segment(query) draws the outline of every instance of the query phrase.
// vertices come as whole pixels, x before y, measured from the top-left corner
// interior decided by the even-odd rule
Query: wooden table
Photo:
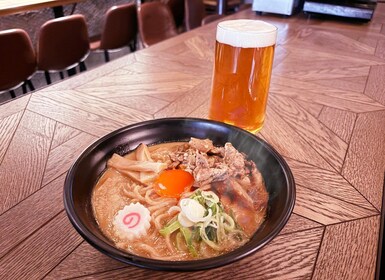
[[[385,5],[379,5],[372,21],[367,24],[361,24],[307,19],[303,16],[284,18],[276,16],[261,17],[279,27],[279,33],[266,123],[259,135],[277,149],[286,159],[294,174],[297,186],[297,197],[294,211],[288,223],[276,238],[255,254],[225,267],[200,272],[182,273],[150,271],[122,264],[98,252],[82,239],[67,220],[62,201],[62,187],[67,170],[84,148],[101,136],[123,126],[148,119],[177,116],[207,117],[212,71],[215,24],[194,30],[117,60],[1,106],[0,113],[0,279],[59,279],[76,277],[90,279],[319,279],[373,279],[375,275],[381,215],[385,159]],[[250,11],[243,11],[232,18],[260,18]]]
[[[80,2],[85,0],[0,0],[0,16],[8,15],[13,14],[19,13],[51,7],[54,11],[55,17],[63,16],[62,7],[64,5],[72,4]]]

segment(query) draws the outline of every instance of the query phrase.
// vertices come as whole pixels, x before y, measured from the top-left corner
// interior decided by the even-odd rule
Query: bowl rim
[[[139,122],[122,127],[104,135],[87,146],[79,155],[68,170],[64,183],[63,196],[64,207],[71,223],[79,234],[92,246],[106,255],[121,262],[143,268],[165,271],[194,271],[214,268],[226,265],[232,263],[248,256],[259,250],[276,237],[286,224],[290,217],[294,208],[296,197],[296,189],[294,177],[288,165],[282,156],[269,144],[258,136],[240,128],[232,125],[217,121],[199,118],[181,117],[175,117],[171,118],[160,118]],[[118,249],[100,239],[86,227],[76,213],[73,199],[72,188],[72,182],[76,168],[84,158],[103,142],[117,135],[135,128],[167,122],[182,122],[199,122],[228,128],[234,132],[236,131],[250,136],[260,143],[276,159],[283,170],[287,184],[287,190],[288,194],[285,201],[285,211],[281,217],[277,225],[271,230],[269,234],[259,241],[257,246],[252,246],[248,249],[247,243],[232,251],[212,258],[204,259],[181,261],[167,261],[142,257]]]

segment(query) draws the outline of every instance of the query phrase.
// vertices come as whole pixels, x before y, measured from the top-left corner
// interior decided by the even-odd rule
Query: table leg
[[[58,6],[51,8],[53,9],[54,17],[56,18],[65,16],[64,15],[64,13],[63,6]]]
[[[219,15],[223,15],[226,14],[227,6],[227,0],[217,0],[217,12]]]

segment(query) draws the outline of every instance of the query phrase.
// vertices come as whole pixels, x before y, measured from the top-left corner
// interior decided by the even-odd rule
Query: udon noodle
[[[118,248],[143,257],[166,260],[187,260],[209,258],[234,250],[248,241],[263,222],[266,215],[268,196],[262,177],[254,162],[247,160],[244,154],[237,151],[229,142],[222,147],[215,147],[209,139],[202,140],[193,138],[188,142],[179,142],[155,145],[150,147],[142,144],[134,151],[122,157],[115,153],[108,161],[107,168],[98,181],[93,191],[91,203],[96,220],[101,230]]]

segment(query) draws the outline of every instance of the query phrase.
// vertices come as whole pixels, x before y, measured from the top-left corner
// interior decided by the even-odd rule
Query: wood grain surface
[[[10,115],[12,115],[21,111],[24,111],[31,96],[23,96],[15,100],[12,101],[14,102],[9,102],[1,105],[0,116],[1,119],[6,117]]]
[[[380,112],[375,112],[360,114],[357,119],[351,141],[350,142],[350,148],[347,154],[342,174],[349,181],[378,209],[381,209],[384,177],[385,171],[385,159],[383,151],[385,148],[385,111],[378,111]],[[373,149],[366,149],[367,146],[371,146]]]
[[[321,247],[319,259],[317,263],[315,272],[314,279],[374,279],[376,260],[375,256],[377,250],[379,218],[379,216],[367,218],[331,226],[326,228],[324,236],[324,240]]]
[[[51,150],[49,154],[48,159],[46,163],[46,167],[42,183],[44,185],[56,178],[57,176],[62,174],[66,172],[70,167],[76,159],[81,152],[93,142],[97,139],[93,136],[83,133],[81,133],[76,136],[65,142],[61,145]],[[66,156],[62,157],[64,153]]]
[[[350,139],[354,126],[357,115],[355,113],[341,110],[329,107],[325,107],[321,112],[319,116],[319,120],[327,126],[334,133],[341,138],[344,142],[349,143]]]
[[[373,205],[356,189],[344,178],[336,172],[327,170],[324,170],[314,166],[296,161],[291,159],[286,159],[289,165],[296,181],[296,184],[300,185],[326,195],[357,205],[363,208],[374,210]]]
[[[23,116],[4,157],[0,170],[0,175],[2,186],[0,189],[0,213],[4,212],[22,200],[41,188],[41,183],[48,154],[54,131],[55,121],[25,110],[25,112]]]
[[[382,74],[385,70],[385,66],[383,65],[378,65],[380,66],[375,66],[371,67],[371,68],[368,79],[368,85],[366,88],[364,93],[368,96],[382,104],[385,105],[385,98],[384,94],[385,88],[385,79]]]
[[[226,266],[227,269],[219,268],[195,272],[160,272],[135,268],[128,266],[122,266],[116,263],[111,265],[109,261],[105,261],[106,257],[98,253],[93,255],[90,250],[84,250],[85,255],[74,254],[78,259],[72,259],[65,265],[59,266],[57,271],[51,271],[52,278],[67,278],[78,277],[81,279],[104,279],[108,278],[117,279],[184,279],[249,279],[283,279],[283,275],[288,279],[310,279],[323,232],[323,228],[316,228],[305,231],[294,233],[290,235],[283,235],[279,236],[272,241],[272,247],[266,247],[249,257]],[[89,276],[80,277],[83,270],[88,269]],[[111,271],[104,271],[107,269],[106,265],[112,268]],[[281,257],[285,257],[289,258],[284,261]],[[78,269],[74,269],[77,265]]]
[[[76,232],[66,216],[62,200],[64,179],[69,168],[84,148],[103,135],[127,125],[156,118],[185,116],[207,118],[212,78],[216,22],[179,35],[148,48],[140,50],[0,106],[0,279],[252,279],[373,279],[375,274],[385,171],[385,4],[377,4],[374,19],[367,23],[308,17],[300,13],[288,18],[266,14],[260,17],[249,9],[227,17],[234,19],[240,18],[263,19],[277,26],[279,30],[265,123],[258,135],[276,149],[284,157],[296,180],[296,198],[294,210],[286,225],[275,238],[253,254],[226,266],[208,270],[192,272],[165,272],[142,269],[113,260],[92,247]]]
[[[9,116],[2,119],[0,119],[0,162],[1,162],[11,141],[13,137],[13,135],[21,118],[23,114],[22,110],[19,112]]]
[[[52,143],[51,149],[54,149],[59,146],[63,144],[74,137],[81,133],[82,132],[78,130],[60,123],[57,123],[55,129],[54,137]]]
[[[18,206],[9,210],[0,217],[0,222],[1,226],[0,231],[2,237],[0,240],[0,257],[16,246],[39,228],[58,214],[59,212],[63,210],[62,199],[62,187],[64,183],[64,175],[59,177],[52,182],[19,203]]]

